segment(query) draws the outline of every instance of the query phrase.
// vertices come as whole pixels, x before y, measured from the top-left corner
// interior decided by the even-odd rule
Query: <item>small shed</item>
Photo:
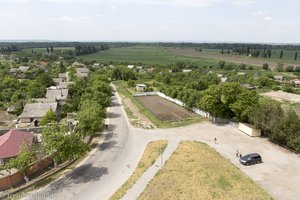
[[[283,76],[281,75],[275,75],[274,78],[275,81],[283,81]]]
[[[136,86],[136,90],[140,92],[144,92],[145,91],[147,86],[144,84],[137,84]]]
[[[244,133],[245,133],[250,136],[253,137],[260,137],[261,135],[261,129],[258,129],[254,126],[250,124],[244,123],[239,123],[238,129]]]

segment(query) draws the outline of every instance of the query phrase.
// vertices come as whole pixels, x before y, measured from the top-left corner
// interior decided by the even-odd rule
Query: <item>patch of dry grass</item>
[[[110,200],[117,200],[122,198],[126,193],[136,182],[144,173],[149,167],[153,165],[161,153],[162,152],[164,151],[167,146],[167,140],[161,140],[159,141],[155,141],[151,142],[147,145],[143,155],[132,175],[130,177],[110,198]]]
[[[211,199],[226,200],[230,200],[234,199],[239,200],[247,200],[251,199],[255,200],[264,199],[272,199],[272,197],[257,185],[246,175],[238,169],[231,163],[225,159],[217,152],[205,144],[197,142],[182,142],[167,162],[163,169],[158,172],[153,180],[148,185],[144,192],[139,196],[138,200],[151,199],[186,199],[207,200]]]

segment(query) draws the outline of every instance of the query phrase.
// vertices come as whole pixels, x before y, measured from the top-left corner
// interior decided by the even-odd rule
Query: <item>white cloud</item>
[[[39,0],[41,1],[35,0],[0,0],[0,2],[10,2],[19,3],[36,2],[40,2],[40,1],[48,3],[68,3],[72,4],[76,3],[85,4],[126,4],[130,3],[137,4],[161,5],[173,6],[182,7],[199,7],[208,6],[216,4],[230,4],[240,6],[245,6],[253,3],[257,1],[255,0],[108,0],[56,0]]]
[[[256,12],[252,12],[251,15],[254,16],[261,16],[265,15],[269,13],[268,11],[254,11]]]
[[[87,16],[80,16],[79,19],[82,20],[91,20],[91,17]]]
[[[102,14],[98,14],[94,16],[98,18],[100,18],[104,16]]]
[[[272,17],[268,16],[267,15],[264,19],[264,20],[269,21],[273,20],[272,19]]]
[[[254,0],[233,0],[232,3],[233,5],[242,6],[247,6],[248,5],[257,2]]]
[[[45,20],[50,21],[55,21],[56,19],[52,17],[46,17]]]
[[[73,18],[69,16],[66,16],[59,18],[60,20],[65,21],[72,21],[73,19]]]

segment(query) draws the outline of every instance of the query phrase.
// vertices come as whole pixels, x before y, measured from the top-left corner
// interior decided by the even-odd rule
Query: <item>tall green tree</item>
[[[52,155],[54,160],[55,164],[56,165],[62,162],[79,158],[81,156],[89,150],[89,146],[87,144],[80,140],[80,135],[75,133],[68,134],[68,130],[66,126],[57,124],[51,124],[51,125],[44,128],[42,133],[43,141],[42,147],[43,151],[49,155]]]
[[[57,122],[57,116],[55,112],[51,109],[50,108],[40,122],[40,125],[44,126],[45,125],[49,123]]]
[[[270,134],[270,138],[271,140],[281,144],[289,147],[297,151],[300,151],[300,121],[299,117],[293,110],[289,110],[285,115],[279,122],[275,127],[274,131]]]
[[[258,104],[253,110],[251,113],[249,118],[251,123],[253,124],[257,127],[262,129],[267,136],[269,136],[273,131],[274,133],[274,129],[283,117],[284,113],[279,102],[267,99],[262,99]]]
[[[249,122],[249,117],[252,111],[258,103],[259,97],[256,91],[250,91],[246,89],[243,89],[241,93],[237,96],[237,100],[233,103],[230,106],[231,110],[234,112],[237,119],[242,122]]]
[[[106,116],[106,112],[105,111],[102,107],[97,101],[87,99],[82,102],[81,103],[79,112],[77,118],[79,122],[78,128],[80,133],[83,137],[86,136],[92,136],[100,132],[103,128],[104,124],[103,120]]]
[[[23,143],[20,149],[19,155],[14,159],[10,160],[8,164],[7,163],[7,168],[11,168],[9,169],[15,168],[19,170],[23,175],[25,180],[28,181],[28,178],[26,172],[27,167],[37,159],[36,153],[36,149],[35,147],[25,143]]]
[[[280,54],[280,59],[284,58],[283,57],[283,51],[281,49]]]

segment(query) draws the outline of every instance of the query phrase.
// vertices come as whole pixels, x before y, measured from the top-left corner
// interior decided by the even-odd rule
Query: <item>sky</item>
[[[119,41],[164,42],[239,42],[262,43],[300,43],[300,14],[299,10],[300,4],[299,0],[201,0],[0,0],[0,40],[47,40],[70,41]]]

